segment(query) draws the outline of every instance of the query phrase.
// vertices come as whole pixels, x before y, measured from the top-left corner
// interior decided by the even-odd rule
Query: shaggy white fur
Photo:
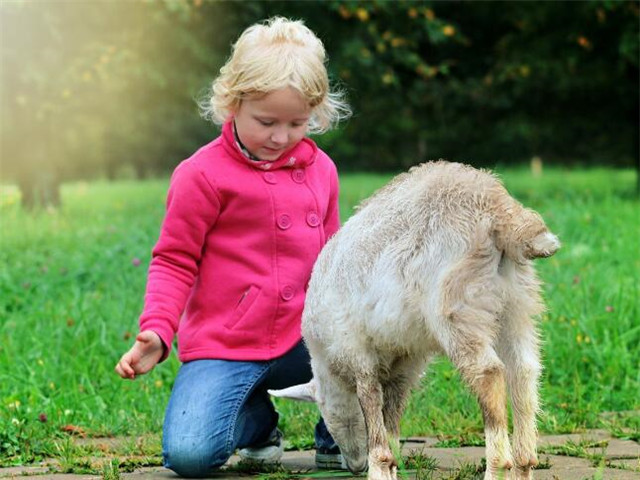
[[[316,400],[328,427],[340,447],[350,470],[357,473],[368,467],[369,480],[396,480],[397,465],[388,441],[398,442],[400,419],[409,394],[432,356],[443,353],[451,360],[479,400],[485,424],[487,469],[485,479],[512,477],[529,480],[537,463],[536,444],[537,383],[541,368],[535,319],[544,309],[532,259],[550,256],[561,246],[556,236],[549,232],[541,217],[513,199],[493,174],[460,164],[441,161],[422,164],[399,176],[371,197],[326,245],[313,269],[301,329],[311,354],[314,381],[273,394]],[[514,428],[512,446],[509,440],[506,402],[507,390],[511,398]]]

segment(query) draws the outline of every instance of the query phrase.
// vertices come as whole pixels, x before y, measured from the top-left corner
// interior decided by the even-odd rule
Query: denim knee
[[[182,477],[191,478],[200,478],[209,476],[213,471],[226,463],[233,453],[233,450],[215,442],[203,440],[200,441],[190,440],[177,443],[167,442],[163,445],[163,450],[164,466]]]

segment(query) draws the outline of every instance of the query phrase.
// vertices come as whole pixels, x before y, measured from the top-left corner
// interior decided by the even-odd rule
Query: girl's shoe
[[[320,447],[316,449],[315,462],[317,469],[329,469],[336,470],[334,469],[347,470],[346,464],[338,446],[331,448]]]
[[[263,463],[275,463],[279,462],[283,454],[284,449],[282,432],[277,427],[266,441],[251,447],[242,448],[238,452],[241,459],[245,461]]]

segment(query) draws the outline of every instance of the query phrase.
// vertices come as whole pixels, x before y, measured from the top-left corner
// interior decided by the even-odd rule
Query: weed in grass
[[[264,473],[256,475],[257,480],[288,480],[292,478],[292,473],[285,471],[280,472]]]
[[[483,478],[486,467],[485,458],[480,463],[476,464],[472,463],[465,463],[461,465],[458,469],[450,473],[450,475],[444,478],[447,480],[479,480]]]
[[[280,462],[269,463],[243,459],[225,469],[228,471],[245,474],[274,474],[287,471]]]
[[[11,400],[4,410],[0,405],[0,467],[22,465],[39,461],[44,458],[55,454],[54,440],[60,438],[60,433],[52,430],[43,417],[35,418],[31,408],[22,406],[20,402]]]
[[[113,459],[103,464],[101,475],[102,473],[102,480],[120,480],[121,476],[120,475],[120,471],[118,461]]]
[[[604,466],[601,466],[594,474],[588,477],[584,477],[584,479],[582,480],[603,480],[604,478]]]
[[[593,466],[599,466],[603,464],[605,459],[606,451],[608,444],[608,440],[598,441],[586,441],[574,442],[570,440],[563,445],[542,447],[539,452],[543,453],[582,458],[590,460]],[[594,449],[601,449],[601,453],[596,453]]]
[[[547,457],[543,460],[539,460],[539,461],[538,465],[534,468],[537,470],[546,470],[551,469],[552,465],[552,464],[549,457]]]
[[[62,461],[57,469],[57,471],[61,473],[81,475],[92,474],[98,474],[99,472],[89,459],[80,458],[82,459],[76,459],[72,462],[68,463]]]
[[[303,480],[319,478],[340,478],[344,477],[351,478],[357,477],[349,471],[341,470],[324,470],[320,471],[308,473],[291,473],[288,478],[299,478]],[[366,477],[366,473],[362,473],[358,476],[362,477]]]
[[[622,429],[620,430],[612,430],[612,434],[617,438],[624,440],[629,440],[637,442],[640,442],[640,431],[631,432],[626,429]]]
[[[414,472],[415,476],[415,480],[431,480],[434,476],[438,468],[438,462],[436,458],[426,455],[422,452],[417,450],[412,450],[404,459],[405,468]]]
[[[431,480],[434,473],[437,469],[438,464],[436,459],[432,457],[426,456],[421,452],[417,450],[413,450],[406,456],[402,455],[401,447],[398,443],[391,441],[390,446],[394,457],[398,462],[397,475],[398,479],[407,480],[412,477],[415,480]]]
[[[144,456],[146,457],[130,457],[121,459],[119,463],[119,467],[121,472],[130,473],[137,469],[145,467],[154,467],[163,466],[163,461],[162,457],[158,456],[154,456],[150,457]]]
[[[120,443],[113,449],[115,453],[125,456],[157,456],[161,455],[162,451],[161,439],[160,435],[143,435],[145,436],[131,437]]]
[[[57,457],[59,464],[59,469],[64,473],[73,473],[82,454],[81,449],[78,448],[70,438],[66,438],[59,441],[56,441],[54,445],[57,452],[56,458]]]
[[[485,437],[476,433],[470,433],[468,434],[464,434],[457,436],[449,436],[441,438],[434,446],[441,448],[455,448],[473,446],[485,446]]]
[[[610,459],[606,460],[605,465],[608,468],[631,471],[640,473],[640,457],[635,459],[629,459],[629,462],[621,463],[620,459]]]
[[[335,478],[346,477],[351,478],[355,475],[347,471],[341,470],[326,470],[314,472],[295,472],[287,469],[279,463],[267,463],[248,460],[243,459],[233,465],[225,467],[225,471],[245,475],[251,475],[261,480],[280,480],[300,478],[302,479],[317,478]]]
[[[606,412],[601,415],[603,427],[610,431],[614,437],[624,440],[630,440],[640,442],[640,411],[629,411],[625,412]]]

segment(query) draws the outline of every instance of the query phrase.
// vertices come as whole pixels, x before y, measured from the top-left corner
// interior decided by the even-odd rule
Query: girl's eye
[[[266,126],[272,126],[273,124],[273,122],[271,121],[267,121],[258,119],[258,121],[261,125]]]

